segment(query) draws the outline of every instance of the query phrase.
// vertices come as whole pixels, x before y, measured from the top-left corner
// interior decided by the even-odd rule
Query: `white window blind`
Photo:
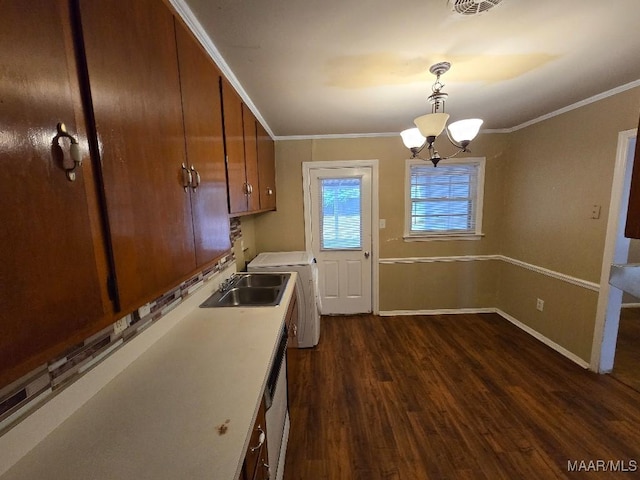
[[[360,249],[362,244],[361,237],[361,178],[326,178],[320,180],[320,203],[322,210],[320,217],[321,249],[328,250]]]
[[[478,186],[481,175],[482,162],[460,163],[440,164],[436,167],[425,163],[410,163],[408,171],[408,198],[407,235],[412,236],[460,235],[467,234],[474,235],[480,233],[478,209],[481,208],[481,197]]]

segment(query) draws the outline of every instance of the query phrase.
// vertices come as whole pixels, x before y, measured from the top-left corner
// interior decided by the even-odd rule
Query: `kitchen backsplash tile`
[[[241,221],[240,217],[234,217],[230,219],[230,232],[231,244],[233,245],[236,240],[242,236],[241,225]]]
[[[216,264],[195,275],[171,290],[78,344],[16,381],[0,390],[0,435],[36,407],[43,403],[50,394],[68,386],[85,372],[174,308],[215,274],[223,270],[235,260],[233,253],[230,253]],[[239,223],[231,219],[231,224],[238,223],[236,231],[239,232]]]

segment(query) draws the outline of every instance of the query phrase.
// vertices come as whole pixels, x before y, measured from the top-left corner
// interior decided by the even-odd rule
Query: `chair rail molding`
[[[575,277],[543,267],[525,262],[508,256],[499,255],[475,255],[453,256],[415,257],[383,258],[379,260],[379,264],[405,264],[428,263],[442,263],[463,262],[482,261],[497,260],[521,267],[555,279],[597,292],[600,292],[600,284]]]

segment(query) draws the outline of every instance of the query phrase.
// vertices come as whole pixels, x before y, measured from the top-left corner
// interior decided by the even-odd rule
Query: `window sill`
[[[482,239],[486,235],[482,234],[444,234],[442,235],[404,235],[403,238],[405,242],[415,242],[438,241],[468,240],[478,240]]]

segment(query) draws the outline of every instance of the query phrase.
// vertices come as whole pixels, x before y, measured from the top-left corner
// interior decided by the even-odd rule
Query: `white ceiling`
[[[640,0],[507,0],[484,14],[464,17],[453,12],[445,0],[184,0],[238,81],[245,94],[276,137],[399,132],[413,126],[412,119],[431,110],[427,100],[434,78],[428,71],[430,65],[440,61],[452,62],[451,70],[441,78],[449,97],[445,107],[452,120],[473,117],[484,118],[483,130],[508,129],[593,96],[631,83],[640,85]]]

